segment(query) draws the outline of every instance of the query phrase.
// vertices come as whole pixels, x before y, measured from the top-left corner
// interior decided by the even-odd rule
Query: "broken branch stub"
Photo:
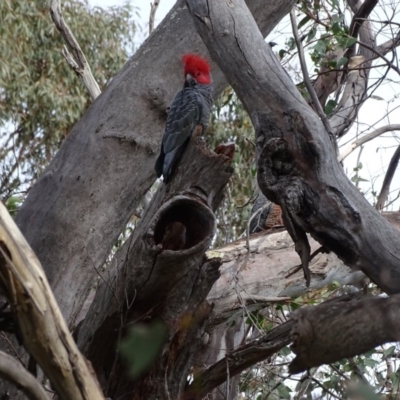
[[[185,385],[192,357],[200,343],[204,326],[212,307],[206,300],[212,286],[219,276],[220,258],[208,259],[205,254],[215,234],[216,222],[213,211],[221,201],[225,186],[234,170],[230,167],[232,149],[230,145],[229,155],[219,155],[205,148],[204,142],[194,133],[169,183],[161,183],[134,232],[116,254],[109,268],[109,278],[99,286],[92,305],[77,334],[79,346],[92,363],[102,385],[109,396],[118,397],[133,390],[133,382],[126,374],[118,353],[119,340],[125,335],[127,325],[160,319],[168,329],[168,338],[163,348],[163,353],[134,385],[136,398],[166,398],[165,389],[167,385],[170,398],[177,398]],[[154,385],[152,380],[162,376],[167,384]]]

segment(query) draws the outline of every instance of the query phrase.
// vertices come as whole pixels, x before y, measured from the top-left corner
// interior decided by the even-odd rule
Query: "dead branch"
[[[363,136],[359,138],[350,144],[340,155],[338,159],[340,161],[342,161],[348,156],[356,149],[371,140],[387,132],[400,130],[400,124],[391,124],[378,128],[370,133]]]
[[[78,400],[103,399],[103,395],[99,387],[95,376],[91,374],[85,360],[79,351],[58,308],[57,304],[39,261],[14,222],[4,205],[0,202],[0,278],[4,292],[9,301],[15,317],[18,321],[19,330],[23,339],[24,346],[35,359],[51,382],[61,399],[74,399]]]
[[[365,297],[356,295],[344,296],[327,301],[316,307],[308,307],[297,310],[290,318],[296,323],[291,332],[293,342],[292,349],[296,356],[289,368],[289,372],[298,373],[319,365],[332,363],[341,359],[355,356],[366,352],[380,345],[390,342],[397,342],[400,338],[400,321],[398,310],[400,299],[400,294],[386,298],[370,296]]]
[[[328,135],[318,117],[305,102],[290,79],[286,75],[278,63],[269,46],[264,41],[253,18],[243,1],[237,0],[234,9],[222,3],[186,0],[199,33],[206,44],[214,60],[218,63],[251,117],[255,130],[258,149],[258,184],[264,195],[282,208],[285,226],[294,241],[306,274],[310,253],[307,232],[327,249],[334,252],[351,268],[360,269],[381,288],[389,293],[397,293],[400,287],[399,248],[400,234],[373,208],[350,182],[336,158],[335,152]],[[364,86],[360,92],[361,98],[365,92]],[[353,59],[356,65],[364,60],[358,61]],[[211,24],[204,22],[211,20]]]
[[[400,146],[398,146],[395,152],[390,161],[382,186],[381,191],[378,197],[376,207],[377,210],[382,210],[388,198],[389,193],[392,180],[397,169],[399,163],[400,155]]]
[[[28,372],[20,362],[10,355],[0,350],[0,376],[5,379],[19,386],[27,396],[30,400],[49,400],[49,396],[45,390],[35,378],[32,374]]]
[[[379,54],[385,55],[389,52],[393,51],[394,49],[400,45],[400,30],[395,37],[383,43],[375,48],[376,52]],[[375,58],[378,58],[377,54]]]
[[[183,399],[188,400],[200,399],[227,379],[227,374],[231,377],[241,372],[245,369],[273,355],[283,347],[292,342],[291,348],[296,355],[289,368],[291,373],[298,373],[313,367],[361,354],[377,346],[400,339],[400,319],[397,311],[400,303],[400,295],[394,295],[388,298],[368,296],[364,297],[358,294],[339,297],[325,302],[317,306],[311,306],[300,309],[290,315],[290,320],[273,329],[265,335],[237,348],[213,365],[196,373],[193,382],[188,385]]]
[[[60,0],[51,0],[50,13],[55,25],[67,44],[68,47],[64,46],[62,53],[70,66],[82,80],[92,99],[95,100],[100,95],[101,91],[93,75],[89,64],[80,46],[72,32],[62,16]],[[72,53],[72,54],[69,53],[68,48]]]
[[[160,0],[155,0],[152,4],[151,2],[151,7],[149,19],[149,35],[151,34],[154,29],[155,15],[158,7],[160,3]]]
[[[162,376],[168,388],[171,399],[175,399],[185,386],[192,355],[201,343],[201,333],[212,310],[210,303],[206,301],[208,293],[219,276],[220,258],[205,255],[215,234],[216,222],[213,211],[220,203],[224,189],[233,171],[230,165],[232,158],[224,154],[218,155],[205,148],[204,142],[198,140],[194,133],[169,185],[161,184],[132,235],[118,251],[108,269],[110,285],[101,283],[86,317],[80,328],[77,341],[79,346],[92,363],[101,383],[111,397],[119,397],[135,388],[135,398],[165,398],[164,385],[154,385],[150,376]],[[134,383],[123,371],[123,364],[116,350],[127,326],[138,322],[157,319],[162,321],[168,329],[168,341],[164,344],[163,353],[141,380]],[[115,364],[114,370],[109,370],[110,360]]]

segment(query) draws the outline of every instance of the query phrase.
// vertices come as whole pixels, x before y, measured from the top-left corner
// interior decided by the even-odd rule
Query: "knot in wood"
[[[159,112],[164,117],[166,117],[167,113],[166,94],[167,94],[165,90],[159,87],[155,88],[150,88],[148,91],[147,96],[145,96],[151,105],[151,107]]]
[[[261,157],[262,158],[271,160],[271,167],[277,174],[282,175],[286,175],[290,173],[293,167],[293,161],[291,156],[289,152],[287,143],[284,139],[280,138],[273,138],[268,140],[262,152]]]

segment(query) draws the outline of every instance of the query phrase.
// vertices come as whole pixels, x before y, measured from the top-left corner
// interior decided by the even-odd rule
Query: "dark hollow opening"
[[[214,220],[210,211],[204,206],[194,200],[186,199],[176,199],[169,207],[162,212],[156,224],[154,231],[154,239],[156,244],[162,244],[164,250],[173,250],[177,251],[190,248],[196,245],[209,236],[213,234],[213,230]]]

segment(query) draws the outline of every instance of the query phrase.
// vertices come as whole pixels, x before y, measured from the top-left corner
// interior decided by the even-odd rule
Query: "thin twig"
[[[68,47],[64,46],[62,53],[73,70],[79,75],[93,100],[95,100],[100,95],[101,91],[98,84],[93,76],[88,62],[85,56],[71,30],[65,21],[62,15],[61,10],[60,0],[52,0],[51,2],[50,13],[54,23],[64,39]],[[68,49],[70,50],[72,54],[69,53]]]
[[[333,137],[330,125],[326,115],[323,110],[310,80],[305,59],[304,50],[302,45],[297,27],[297,25],[295,13],[295,9],[293,8],[290,14],[292,29],[298,51],[299,58],[303,76],[304,81],[308,92],[310,96],[314,106],[314,108],[323,123],[325,128],[330,136]]]
[[[343,400],[338,396],[336,395],[324,385],[315,378],[310,376],[310,380],[311,380],[319,386],[324,391],[333,397],[339,400]]]
[[[149,19],[149,34],[150,36],[153,30],[154,30],[154,26],[155,16],[157,9],[160,3],[160,0],[155,0],[154,3],[151,3],[151,7]]]

